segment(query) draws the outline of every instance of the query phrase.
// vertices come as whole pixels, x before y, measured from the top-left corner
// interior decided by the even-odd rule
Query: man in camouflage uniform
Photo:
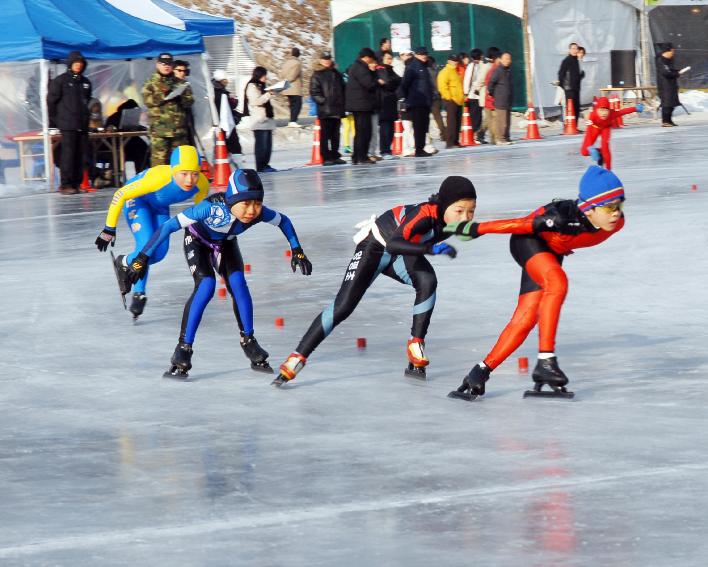
[[[161,53],[156,62],[156,72],[143,85],[142,93],[144,101],[148,109],[149,127],[151,146],[151,166],[168,164],[172,149],[182,145],[188,145],[188,134],[187,111],[194,103],[194,99],[191,87],[187,81],[177,78],[173,73],[174,60],[172,55],[168,53]]]

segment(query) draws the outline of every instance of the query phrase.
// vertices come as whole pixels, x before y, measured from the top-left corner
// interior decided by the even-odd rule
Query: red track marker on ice
[[[275,319],[275,326],[278,327],[284,327],[284,319],[285,318],[279,317]]]
[[[362,349],[366,348],[367,344],[366,338],[360,337],[361,338],[357,338],[357,348]]]
[[[528,363],[528,358],[526,357],[519,357],[518,360],[518,369],[519,373],[527,373],[529,368]]]

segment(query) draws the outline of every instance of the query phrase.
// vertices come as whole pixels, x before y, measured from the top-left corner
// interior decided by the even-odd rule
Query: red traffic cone
[[[225,141],[223,130],[219,129],[217,131],[217,139],[214,154],[215,169],[214,172],[214,180],[212,187],[216,189],[225,189],[228,183],[231,172]]]
[[[96,190],[91,184],[89,177],[89,173],[88,169],[84,169],[82,182],[79,189],[84,192],[96,192]]]
[[[538,140],[542,139],[539,130],[536,117],[535,108],[531,102],[528,109],[526,114],[527,118],[527,135],[522,139],[527,140]]]
[[[322,165],[324,161],[322,157],[321,150],[320,142],[321,136],[321,128],[320,121],[317,117],[313,130],[313,135],[312,150],[311,161],[306,164],[311,166],[316,165]]]
[[[466,104],[463,108],[462,124],[460,133],[458,139],[459,144],[464,147],[479,145],[474,141],[474,134],[472,126],[471,119],[469,112],[469,108]]]
[[[575,114],[574,104],[572,99],[568,99],[567,102],[566,114],[565,119],[563,135],[575,135],[579,134],[577,127],[577,118]]]
[[[403,151],[403,126],[402,122],[400,118],[394,122],[394,138],[392,148],[392,155],[402,155]]]

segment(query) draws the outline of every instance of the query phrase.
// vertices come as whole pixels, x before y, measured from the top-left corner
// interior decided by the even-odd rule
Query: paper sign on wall
[[[433,21],[431,24],[431,43],[433,51],[448,51],[452,49],[451,32],[451,25],[449,21]]]
[[[391,48],[394,53],[399,53],[403,51],[411,51],[411,42],[410,23],[394,23],[390,25]]]

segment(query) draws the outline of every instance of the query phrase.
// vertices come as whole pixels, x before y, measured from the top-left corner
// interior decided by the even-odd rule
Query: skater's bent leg
[[[334,301],[318,316],[314,319],[310,327],[301,340],[296,350],[301,355],[308,357],[336,326],[347,318],[354,310],[375,278],[385,269],[390,261],[390,257],[382,245],[369,236],[357,246],[355,253],[349,263],[339,291]]]
[[[436,300],[437,277],[431,263],[423,256],[398,256],[384,272],[384,274],[403,283],[413,286],[416,292],[415,303],[413,309],[413,318],[411,330],[411,336],[421,339],[425,338],[429,326]]]
[[[515,311],[510,321],[502,332],[497,342],[489,353],[484,359],[484,364],[493,370],[508,358],[525,340],[538,321],[538,311],[543,292],[539,290],[520,294]]]
[[[233,301],[233,310],[240,330],[247,335],[253,334],[253,306],[252,299],[243,271],[237,271],[228,275],[227,282],[227,286],[232,297]]]
[[[240,331],[248,335],[253,334],[253,307],[252,298],[244,274],[244,263],[237,240],[226,240],[222,246],[219,273],[224,277],[228,291],[232,297],[232,307]]]
[[[125,219],[133,234],[135,241],[135,247],[134,251],[126,256],[125,261],[129,265],[148,242],[158,226],[158,216],[153,209],[141,202],[139,198],[128,202],[124,208]],[[145,293],[149,273],[149,269],[145,274],[133,287],[134,293]]]
[[[601,154],[603,158],[603,164],[606,169],[611,170],[612,160],[611,152],[610,147],[610,143],[611,129],[607,128],[602,131],[601,150]]]
[[[195,275],[195,286],[193,292],[186,304],[183,315],[180,337],[179,341],[189,344],[193,344],[196,333],[206,307],[213,296],[216,285],[214,277],[203,277]]]
[[[542,295],[538,310],[539,314],[539,352],[552,353],[555,349],[555,341],[561,309],[568,290],[568,279],[557,257],[550,253],[542,253],[534,256],[527,262],[525,268],[531,277],[542,289]]]

